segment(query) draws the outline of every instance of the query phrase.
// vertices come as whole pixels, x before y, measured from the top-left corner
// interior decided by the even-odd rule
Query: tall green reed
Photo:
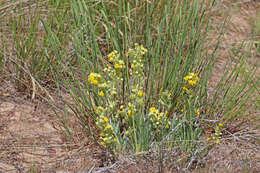
[[[29,2],[25,5],[23,2],[17,3],[8,2],[10,7],[5,10],[11,15],[6,17],[0,23],[7,23],[1,27],[4,34],[2,41],[2,51],[5,55],[6,69],[5,70],[16,74],[14,79],[16,88],[20,91],[31,91],[30,87],[35,89],[31,92],[36,93],[36,84],[40,89],[48,83],[53,77],[53,70],[62,71],[59,65],[60,60],[55,58],[59,56],[54,57],[53,52],[48,41],[48,38],[45,33],[40,21],[44,20],[48,21],[50,27],[56,31],[56,34],[59,34],[59,39],[61,40],[60,45],[64,45],[68,44],[68,39],[66,33],[68,29],[65,24],[65,18],[69,16],[66,11],[67,10],[65,1],[61,3],[57,1],[50,1],[46,2],[39,1],[35,2]],[[46,10],[49,12],[45,15]]]

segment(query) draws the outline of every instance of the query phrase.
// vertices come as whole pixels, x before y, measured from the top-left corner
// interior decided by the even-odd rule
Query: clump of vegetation
[[[121,54],[125,60],[120,60],[120,54],[116,51],[111,52],[108,56],[108,62],[102,73],[102,74],[91,72],[88,77],[88,81],[91,85],[91,93],[94,104],[92,105],[93,109],[94,117],[96,117],[96,124],[99,129],[99,144],[112,148],[119,145],[119,148],[130,146],[137,151],[147,149],[149,144],[154,140],[159,141],[169,133],[172,129],[173,116],[168,114],[168,106],[167,102],[170,102],[172,94],[165,91],[161,91],[168,96],[165,98],[160,98],[160,102],[156,105],[158,108],[149,105],[145,105],[146,96],[145,85],[147,82],[147,78],[144,74],[145,62],[145,55],[148,51],[141,45],[135,44],[134,48],[128,50],[125,54],[121,53]],[[192,87],[198,82],[198,77],[193,73],[189,73],[184,79],[188,83],[183,87],[186,92],[192,92],[190,87]],[[162,97],[163,95],[158,96]]]
[[[24,36],[21,28],[16,32],[17,21],[21,21],[24,19],[11,19],[10,23],[16,55],[14,60],[11,54],[7,55],[15,65],[16,75],[16,81],[30,81],[28,87],[38,81],[39,86],[43,85],[42,81],[50,77],[55,83],[57,88],[70,94],[73,103],[63,100],[73,112],[72,116],[77,119],[79,124],[83,130],[83,134],[95,140],[97,144],[112,151],[131,152],[137,153],[161,146],[168,148],[179,147],[181,151],[189,152],[200,151],[201,144],[217,144],[221,143],[222,130],[251,108],[246,102],[255,94],[255,87],[251,86],[255,73],[255,69],[249,67],[241,52],[235,50],[233,56],[240,56],[239,60],[230,59],[226,69],[221,78],[213,89],[208,86],[209,81],[214,67],[221,35],[211,50],[207,49],[208,35],[210,28],[210,13],[215,1],[207,1],[201,2],[197,0],[187,1],[178,0],[130,1],[123,0],[113,1],[86,1],[82,0],[54,1],[50,0],[48,5],[54,9],[48,16],[32,18]],[[44,33],[43,40],[38,39],[37,32],[40,26]],[[202,138],[204,131],[213,131],[207,138]],[[60,116],[62,123],[66,121],[67,115],[65,110],[64,116]],[[68,127],[64,124],[64,128],[68,131],[74,131]],[[0,60],[4,58],[0,55]]]
[[[84,2],[73,2],[72,14],[81,32],[72,32],[74,51],[78,61],[77,66],[69,66],[71,78],[64,80],[67,88],[74,100],[76,106],[71,106],[83,127],[88,129],[99,144],[113,150],[141,152],[149,150],[152,144],[159,142],[167,144],[167,147],[179,146],[183,149],[191,151],[196,148],[198,140],[205,129],[211,129],[215,132],[208,137],[218,144],[221,138],[221,129],[230,121],[242,114],[246,101],[254,91],[246,87],[247,81],[239,82],[237,78],[249,75],[241,71],[246,65],[245,61],[237,61],[236,69],[227,69],[212,95],[208,94],[208,81],[212,71],[216,57],[217,44],[214,51],[210,56],[204,48],[204,44],[209,27],[209,17],[204,12],[209,10],[212,4],[208,2],[200,6],[197,0],[191,2],[171,1],[166,2],[158,1],[150,3],[136,1],[132,2],[120,1],[119,5],[109,9],[110,4],[105,2],[91,6]],[[241,104],[233,104],[239,98]],[[138,21],[137,16],[143,16]],[[233,89],[228,85],[232,83]],[[97,21],[96,18],[103,18]]]

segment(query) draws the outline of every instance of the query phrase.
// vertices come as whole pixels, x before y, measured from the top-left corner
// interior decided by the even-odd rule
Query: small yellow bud
[[[114,67],[116,69],[120,68],[120,65],[119,64],[115,64]]]
[[[190,79],[191,77],[189,76],[185,76],[184,79],[186,81]]]
[[[137,94],[140,98],[141,97],[143,96],[143,92],[139,90]]]
[[[131,115],[131,110],[128,110],[128,115]]]
[[[149,111],[150,109],[150,112],[154,113],[156,110],[156,108],[154,107],[150,107]]]
[[[109,57],[109,62],[113,62],[113,57]]]
[[[104,121],[107,122],[109,121],[108,117],[104,117]]]
[[[105,127],[105,129],[112,129],[112,126],[109,124],[108,123]]]
[[[96,80],[92,80],[92,84],[95,85],[99,84],[98,83],[98,81]]]
[[[194,73],[190,73],[189,71],[188,75],[192,77],[195,77],[197,75]]]
[[[219,127],[223,127],[223,124],[221,123],[218,124]]]
[[[109,52],[108,57],[110,62],[112,62],[114,57],[115,56],[117,52],[115,51],[114,51],[110,53]]]
[[[196,81],[192,80],[188,80],[188,83],[192,86],[196,84]]]
[[[105,92],[102,91],[98,92],[98,95],[102,97],[103,95],[104,97],[104,93]]]
[[[220,139],[216,139],[216,144],[220,144]]]

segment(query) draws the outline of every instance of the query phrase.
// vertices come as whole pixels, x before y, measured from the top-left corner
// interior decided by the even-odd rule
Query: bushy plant
[[[121,0],[117,2],[108,1],[99,3],[80,1],[71,1],[71,9],[73,30],[71,34],[72,42],[72,54],[66,54],[77,58],[76,64],[68,64],[64,80],[58,84],[64,84],[76,104],[68,104],[84,129],[88,131],[99,144],[110,149],[118,149],[123,151],[130,150],[137,152],[149,150],[152,144],[159,142],[167,144],[167,147],[178,146],[185,150],[195,150],[197,142],[204,128],[211,128],[215,132],[207,138],[214,139],[214,143],[220,143],[221,129],[231,120],[241,115],[246,108],[246,102],[254,92],[254,88],[248,86],[249,76],[253,75],[250,68],[248,74],[243,70],[247,65],[243,58],[235,62],[235,68],[231,69],[233,62],[228,67],[222,78],[218,83],[213,93],[209,96],[208,83],[216,58],[217,44],[210,55],[204,44],[206,43],[210,17],[209,13],[214,1],[202,3],[196,0],[192,1],[181,1],[177,0],[169,1],[158,0],[151,3],[144,1],[127,1]],[[60,44],[53,39],[58,37],[45,22],[44,24],[56,56],[60,56],[58,48]],[[243,79],[242,83],[238,81],[238,76]],[[239,104],[234,104],[239,97]]]

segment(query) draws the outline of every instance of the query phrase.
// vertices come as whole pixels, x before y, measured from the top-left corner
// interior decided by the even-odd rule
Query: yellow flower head
[[[103,91],[99,91],[101,92],[98,92],[99,97],[100,96],[104,96],[104,92]]]
[[[221,123],[218,124],[219,127],[223,127],[223,124]]]
[[[143,96],[143,93],[140,89],[137,93],[138,96],[141,97]]]
[[[114,58],[113,60],[113,57],[109,57],[109,62],[113,62]]]
[[[112,52],[108,54],[108,56],[109,58],[115,56],[115,51],[112,51]]]
[[[190,73],[189,71],[188,75],[193,77],[197,74],[193,73]]]
[[[184,80],[187,81],[193,77],[189,76],[186,76],[185,75]]]
[[[137,43],[135,43],[135,46],[136,50],[140,51],[140,52],[143,56],[147,51],[147,49],[142,46],[144,45],[140,45]]]
[[[152,113],[156,112],[156,108],[154,107],[150,107],[149,111],[150,109],[150,113],[151,111]]]
[[[188,83],[192,86],[196,84],[196,81],[194,80],[188,80]]]
[[[115,57],[117,53],[117,51],[114,51],[108,54],[108,58],[109,62],[113,62]]]
[[[98,81],[97,80],[93,80],[92,83],[93,85],[97,85],[98,83]]]
[[[108,117],[104,117],[104,121],[107,122],[109,121]]]
[[[101,80],[101,75],[97,73],[92,73],[94,72],[90,73],[90,75],[88,77],[88,82],[94,85],[97,85],[98,84],[98,80]]]
[[[198,109],[195,113],[196,115],[200,115],[200,111]]]
[[[192,86],[196,84],[199,79],[197,76],[198,75],[194,73],[190,73],[189,71],[188,75],[183,78],[184,80],[188,82],[188,84]]]
[[[120,60],[118,61],[119,65],[124,66],[124,61],[122,60]]]
[[[115,64],[114,67],[116,69],[118,69],[122,67],[118,64]]]
[[[108,123],[105,127],[105,129],[112,129],[112,126],[109,124]]]
[[[183,88],[183,90],[186,90],[184,91],[188,90],[188,85],[184,85]]]
[[[131,115],[131,110],[128,110],[128,115]]]

